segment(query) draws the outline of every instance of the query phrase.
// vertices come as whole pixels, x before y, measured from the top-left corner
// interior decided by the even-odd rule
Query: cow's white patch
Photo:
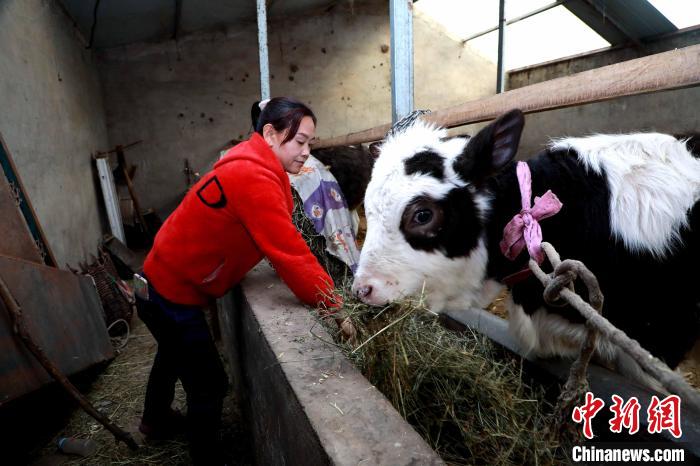
[[[688,224],[687,214],[700,197],[700,160],[693,157],[684,144],[671,136],[657,133],[639,133],[624,135],[597,135],[580,138],[567,138],[555,140],[549,145],[553,149],[574,149],[578,154],[579,160],[590,170],[606,176],[610,190],[610,202],[611,228],[614,234],[621,239],[630,251],[648,251],[658,257],[663,257],[670,253],[679,240],[680,230]]]
[[[381,147],[381,154],[375,164],[365,198],[365,210],[368,228],[354,284],[355,289],[372,286],[372,293],[364,300],[368,303],[378,305],[406,296],[414,296],[424,292],[427,306],[436,312],[453,309],[466,309],[479,300],[487,262],[487,253],[483,239],[467,257],[448,258],[439,251],[429,252],[413,249],[400,231],[401,216],[407,204],[417,196],[425,195],[435,199],[443,199],[453,189],[469,186],[455,172],[452,166],[454,159],[462,153],[469,138],[444,139],[447,131],[419,121],[404,132],[388,139]],[[421,173],[406,175],[403,161],[415,154],[426,150],[433,151],[444,158],[444,180],[439,180],[432,176]],[[488,208],[488,198],[478,194],[474,199],[480,216],[484,217]]]
[[[539,358],[560,357],[572,359],[578,357],[587,334],[587,328],[581,324],[574,324],[558,315],[550,313],[543,309],[539,309],[529,317],[521,306],[514,303],[510,295],[504,300],[509,313],[509,330],[518,343],[523,354]],[[664,389],[656,380],[645,372],[638,363],[619,347],[599,334],[597,341],[594,355],[596,360],[603,365],[615,370],[619,373],[648,387],[663,393]]]

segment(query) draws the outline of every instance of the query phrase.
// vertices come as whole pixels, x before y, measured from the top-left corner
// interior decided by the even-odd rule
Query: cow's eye
[[[418,197],[407,205],[402,214],[400,228],[404,235],[409,241],[416,240],[421,241],[430,240],[436,238],[443,226],[445,215],[440,205],[433,199],[426,197]]]
[[[420,225],[424,225],[430,222],[433,218],[433,212],[428,209],[423,209],[416,212],[413,217],[414,222]]]

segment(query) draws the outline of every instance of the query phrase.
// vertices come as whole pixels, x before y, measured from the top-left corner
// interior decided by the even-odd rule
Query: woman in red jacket
[[[332,292],[334,285],[330,277],[318,263],[292,222],[293,201],[287,173],[297,174],[310,153],[309,143],[314,138],[316,118],[307,106],[293,99],[281,97],[270,100],[261,112],[253,135],[246,141],[232,148],[186,195],[182,202],[161,227],[144,264],[144,273],[148,282],[148,293],[136,300],[139,315],[158,342],[158,350],[148,381],[141,431],[149,437],[168,436],[177,424],[179,418],[171,409],[176,379],[180,379],[187,396],[188,409],[186,424],[194,464],[222,463],[217,440],[223,400],[228,382],[201,308],[225,293],[264,257],[268,258],[279,275],[302,302],[321,308],[323,315],[331,314],[338,303]],[[344,324],[344,333],[353,334],[352,324]]]

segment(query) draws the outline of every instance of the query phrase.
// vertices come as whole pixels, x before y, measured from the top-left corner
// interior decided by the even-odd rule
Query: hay
[[[398,411],[436,451],[447,462],[453,464],[483,464],[496,465],[551,464],[560,462],[566,453],[547,433],[547,414],[554,408],[545,400],[543,390],[532,389],[522,382],[520,362],[499,351],[487,337],[471,332],[460,334],[444,328],[435,315],[428,312],[422,302],[404,300],[378,310],[355,300],[349,291],[351,276],[346,265],[325,251],[325,239],[316,233],[312,223],[303,212],[298,195],[293,191],[295,203],[293,221],[322,266],[329,272],[338,287],[335,291],[345,299],[341,312],[349,315],[359,333],[359,339],[354,346],[338,341],[345,353],[369,381],[387,397]],[[496,302],[491,312],[498,313],[503,311],[501,302]],[[338,336],[338,328],[327,327]]]
[[[303,204],[297,192],[292,188],[292,192],[294,203],[294,208],[292,216],[293,223],[297,228],[306,242],[310,249],[321,265],[326,270],[333,280],[335,284],[341,284],[348,280],[351,275],[350,269],[344,262],[329,254],[326,250],[326,241],[324,236],[317,233],[315,229],[312,221],[308,218],[303,210]]]
[[[145,325],[135,319],[128,346],[100,375],[86,395],[90,402],[111,420],[134,435],[137,442],[142,443],[137,429],[143,406],[145,387],[153,360],[156,345]],[[64,436],[90,439],[96,443],[98,448],[95,454],[85,458],[69,455],[65,456],[65,465],[86,465],[103,464],[126,465],[159,465],[164,464],[181,465],[190,464],[188,447],[184,437],[152,444],[143,445],[138,452],[133,452],[122,443],[116,443],[112,434],[84,411],[77,409],[65,427],[53,441],[44,448],[42,456],[55,452],[57,439]],[[185,408],[184,393],[178,382],[175,405]]]
[[[145,325],[138,319],[134,319],[128,345],[99,376],[86,395],[92,404],[112,421],[131,433],[142,446],[135,453],[122,443],[116,443],[112,434],[84,411],[77,409],[61,432],[39,452],[39,456],[62,459],[62,465],[187,465],[191,464],[188,443],[183,433],[170,440],[145,443],[138,429],[142,412],[146,385],[156,348],[156,343]],[[251,440],[238,406],[237,394],[231,389],[224,401],[221,437],[226,453],[240,460],[240,464],[252,464]],[[72,437],[90,439],[96,443],[98,448],[94,455],[82,457],[57,453],[56,443],[59,437]],[[185,393],[179,381],[176,386],[174,406],[184,413],[186,409]]]
[[[391,402],[398,411],[448,463],[501,465],[546,464],[558,463],[563,453],[557,442],[546,437],[546,413],[553,409],[544,399],[543,391],[530,388],[521,381],[521,363],[501,353],[488,338],[470,331],[460,334],[444,328],[434,314],[429,313],[421,302],[406,300],[378,310],[353,300],[345,290],[337,290],[345,296],[344,308],[361,335],[355,346],[342,344],[345,353],[361,371]]]

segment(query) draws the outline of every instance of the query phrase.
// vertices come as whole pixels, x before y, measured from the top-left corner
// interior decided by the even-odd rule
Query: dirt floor
[[[134,315],[128,343],[107,368],[99,375],[86,395],[96,408],[132,435],[141,446],[138,451],[132,451],[122,443],[115,443],[114,437],[95,420],[80,409],[76,409],[63,429],[41,449],[32,464],[36,466],[55,465],[191,465],[185,437],[181,436],[168,441],[146,442],[138,431],[142,410],[146,383],[156,348],[156,343],[142,322]],[[242,416],[236,394],[230,392],[224,403],[222,438],[227,454],[235,465],[253,465],[252,440]],[[62,437],[70,437],[93,440],[98,450],[88,457],[64,454],[57,449],[57,440]],[[185,413],[186,407],[184,391],[178,382],[174,407]]]

